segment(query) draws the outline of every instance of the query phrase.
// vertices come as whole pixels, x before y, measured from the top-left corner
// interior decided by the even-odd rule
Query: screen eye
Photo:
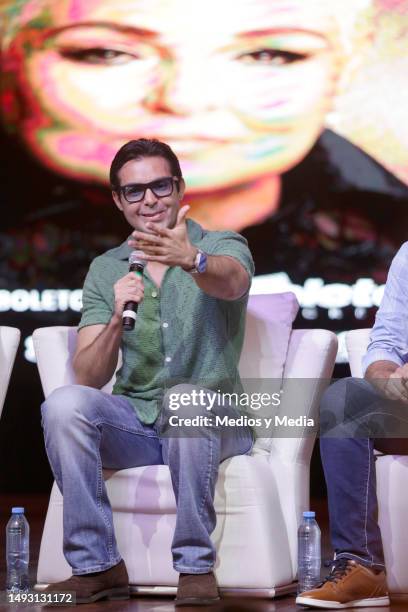
[[[124,63],[135,57],[125,52],[108,48],[100,48],[97,47],[93,48],[85,48],[81,49],[73,48],[64,48],[60,50],[60,54],[65,58],[73,61],[94,64],[115,64]]]
[[[241,54],[238,58],[249,62],[267,64],[277,66],[284,65],[307,59],[308,55],[302,53],[292,52],[276,49],[271,49],[265,48],[253,52]]]

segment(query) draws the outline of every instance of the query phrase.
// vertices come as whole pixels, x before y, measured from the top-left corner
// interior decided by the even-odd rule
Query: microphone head
[[[146,267],[147,261],[141,257],[145,254],[141,251],[135,250],[133,251],[132,251],[129,257],[129,265],[137,265],[142,268]]]

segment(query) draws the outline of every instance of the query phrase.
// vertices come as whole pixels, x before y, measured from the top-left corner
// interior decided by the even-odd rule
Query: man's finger
[[[188,205],[184,205],[179,211],[177,217],[176,225],[179,225],[183,223],[185,219],[186,215],[190,208],[190,206]]]
[[[404,388],[401,383],[401,379],[396,377],[391,376],[388,381],[387,390],[392,399],[398,400],[407,403],[408,401],[408,396],[404,392]]]
[[[140,250],[140,251],[144,253],[148,251],[148,249],[157,248],[164,248],[166,245],[162,243],[161,239],[160,241],[158,240],[157,242],[153,243],[149,243],[142,241],[135,241],[135,245],[138,251]]]
[[[167,254],[168,250],[167,248],[156,245],[148,245],[150,246],[145,245],[144,248],[144,254],[147,255],[156,255],[163,254],[163,255]]]
[[[144,243],[143,242],[151,244],[157,244],[161,242],[161,240],[159,236],[146,233],[135,230],[132,234],[131,236],[133,236],[129,239],[129,243],[131,240],[132,242],[136,241],[140,244]]]
[[[167,263],[167,256],[161,255],[146,255],[145,258],[146,261],[155,261],[163,263]]]
[[[171,237],[171,232],[168,228],[164,228],[158,227],[153,223],[152,224],[151,222],[146,224],[146,227],[152,231],[153,231],[156,236],[165,237]]]

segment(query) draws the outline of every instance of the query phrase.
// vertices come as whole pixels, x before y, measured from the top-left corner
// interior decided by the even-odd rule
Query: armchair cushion
[[[293,323],[299,310],[299,306],[295,294],[288,292],[283,293],[263,295],[253,295],[249,297],[244,343],[239,368],[244,388],[248,393],[265,391],[271,394],[280,391]],[[266,454],[270,452],[272,444],[272,437],[259,437],[255,440],[254,452]],[[274,409],[273,405],[269,409],[263,410],[262,415],[269,416]],[[263,379],[265,388],[261,389]],[[258,416],[254,414],[250,416]]]

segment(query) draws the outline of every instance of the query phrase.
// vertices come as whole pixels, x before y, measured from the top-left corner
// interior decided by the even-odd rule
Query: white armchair
[[[20,338],[20,331],[16,328],[4,326],[0,326],[0,416],[1,416],[12,370]]]
[[[314,437],[297,438],[274,438],[267,443],[256,443],[252,456],[237,456],[224,461],[220,467],[215,498],[217,525],[212,537],[217,549],[216,575],[222,592],[269,597],[294,591],[297,570],[297,527],[302,511],[309,507],[309,467]],[[168,467],[155,465],[115,471],[105,471],[106,484],[113,511],[117,543],[128,569],[132,591],[141,593],[175,594],[178,576],[172,567],[171,544],[175,522],[176,507]],[[294,400],[290,378],[311,378],[304,393],[295,397],[298,412],[316,419],[324,380],[331,377],[337,349],[337,337],[327,330],[290,330],[298,307],[292,294],[250,296],[246,333],[240,371],[242,378],[261,378],[283,376],[282,386],[288,397],[280,404],[279,413],[284,414],[288,403]],[[34,345],[45,397],[57,387],[74,382],[71,366],[71,358],[76,339],[76,328],[57,327],[35,330]],[[43,533],[37,575],[38,586],[70,577],[71,571],[62,553],[62,496],[54,483]]]
[[[377,455],[376,462],[377,492],[379,507],[379,521],[382,537],[389,590],[394,599],[408,600],[408,531],[406,525],[408,514],[408,456],[396,455]],[[346,343],[349,359],[351,374],[356,377],[362,377],[362,359],[366,351],[369,341],[371,329],[359,329],[347,332]]]

